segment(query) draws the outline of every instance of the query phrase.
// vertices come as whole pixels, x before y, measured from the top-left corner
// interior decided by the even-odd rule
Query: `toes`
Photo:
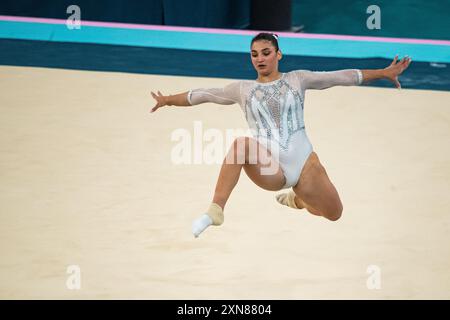
[[[289,206],[287,207],[292,207],[289,202],[289,194],[287,193],[283,193],[276,196],[277,201],[282,205]]]
[[[286,204],[283,202],[285,202],[285,198],[286,198],[285,194],[280,194],[276,196],[277,201],[282,204]]]

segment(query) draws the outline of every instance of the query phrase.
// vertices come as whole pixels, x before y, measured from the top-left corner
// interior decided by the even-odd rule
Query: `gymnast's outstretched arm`
[[[151,113],[164,106],[192,106],[208,102],[224,105],[229,105],[239,103],[240,99],[240,81],[236,81],[222,88],[205,88],[195,89],[175,95],[164,96],[158,90],[158,94],[151,92],[152,96],[157,102],[155,106],[151,109]]]
[[[411,59],[407,57],[404,58],[398,62],[398,56],[396,56],[390,65],[383,69],[364,70],[354,69],[349,69],[325,72],[315,72],[304,70],[299,70],[295,72],[299,78],[301,87],[305,90],[308,89],[317,89],[321,90],[335,86],[346,86],[357,85],[377,79],[387,79],[394,83],[397,88],[401,88],[400,84],[397,77],[410,65]]]
[[[397,88],[401,88],[400,82],[398,80],[398,76],[405,70],[406,70],[411,62],[411,58],[407,56],[402,59],[398,62],[398,56],[395,56],[391,64],[387,67],[383,69],[367,70],[361,70],[364,82],[366,82],[378,79],[387,79],[391,81]]]
[[[191,106],[191,105],[188,100],[188,96],[189,92],[184,92],[179,94],[173,95],[164,96],[159,90],[156,95],[154,92],[151,92],[152,97],[156,100],[156,104],[150,111],[151,113],[156,111],[158,109],[165,106]]]

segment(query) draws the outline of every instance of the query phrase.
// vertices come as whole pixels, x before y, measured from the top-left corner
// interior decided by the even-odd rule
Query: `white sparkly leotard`
[[[205,88],[190,90],[188,94],[188,100],[191,105],[195,105],[207,102],[211,102],[224,105],[239,104],[245,115],[248,124],[256,140],[270,150],[272,155],[276,156],[287,182],[283,188],[288,188],[296,185],[298,181],[305,162],[313,150],[305,129],[303,113],[305,90],[310,89],[324,89],[334,86],[348,86],[361,84],[363,80],[361,71],[357,69],[347,69],[328,72],[315,72],[304,70],[298,70],[285,73],[277,80],[266,83],[261,83],[254,80],[248,80],[236,81],[222,88]]]

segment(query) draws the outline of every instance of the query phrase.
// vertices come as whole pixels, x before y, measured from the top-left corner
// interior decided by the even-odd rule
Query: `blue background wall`
[[[206,27],[217,28],[246,28],[249,24],[250,0],[131,0],[74,0],[2,0],[0,4],[0,15],[9,15],[33,17],[66,19],[69,15],[65,12],[68,6],[75,4],[81,8],[81,19],[91,21],[116,22],[164,25]]]
[[[321,0],[292,0],[292,20],[294,26],[304,25],[304,31],[311,33],[321,33],[434,39],[443,39],[450,40],[450,0]],[[66,8],[70,5],[76,3],[82,9],[82,19],[96,21],[154,24],[181,26],[246,29],[250,24],[250,10],[251,0],[115,0],[46,0],[1,0],[0,5],[0,14],[22,16],[67,19]],[[370,30],[366,28],[367,6],[377,4],[381,10],[381,30]]]

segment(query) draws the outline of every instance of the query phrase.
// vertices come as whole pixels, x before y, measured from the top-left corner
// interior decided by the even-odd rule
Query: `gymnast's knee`
[[[331,221],[336,221],[340,219],[342,215],[343,211],[343,208],[342,203],[340,203],[338,204],[329,210],[328,209],[324,215],[324,217]]]

